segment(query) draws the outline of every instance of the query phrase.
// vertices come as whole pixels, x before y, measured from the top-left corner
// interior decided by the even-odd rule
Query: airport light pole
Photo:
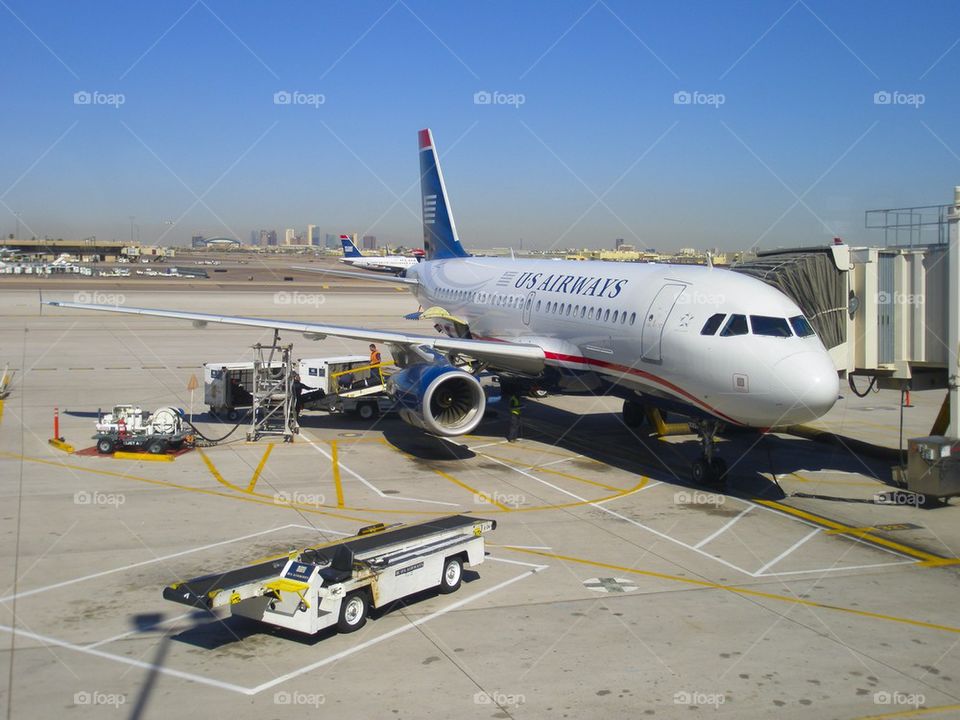
[[[134,239],[134,221],[136,218],[136,216],[132,215],[128,217],[130,221],[130,244],[133,245]]]
[[[19,241],[19,225],[20,217],[21,213],[19,211],[15,211],[14,213],[16,221],[15,241]]]

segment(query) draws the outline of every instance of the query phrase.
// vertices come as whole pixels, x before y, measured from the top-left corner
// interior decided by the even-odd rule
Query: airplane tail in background
[[[340,235],[343,252],[343,256],[346,258],[353,258],[362,257],[362,253],[361,253],[348,235]]]
[[[419,142],[423,227],[425,258],[429,260],[463,257],[469,256],[459,241],[434,143],[430,129],[419,130]]]

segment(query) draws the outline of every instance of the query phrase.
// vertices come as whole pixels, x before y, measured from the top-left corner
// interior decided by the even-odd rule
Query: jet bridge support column
[[[960,185],[954,189],[954,207],[949,215],[948,240],[948,259],[947,328],[947,365],[949,416],[949,424],[947,436],[960,439],[960,376],[960,368],[958,352],[960,348],[960,246]]]

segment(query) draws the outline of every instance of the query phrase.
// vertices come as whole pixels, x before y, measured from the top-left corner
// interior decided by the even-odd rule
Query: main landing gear
[[[725,483],[728,468],[726,462],[716,455],[716,441],[715,437],[720,425],[720,421],[713,419],[698,421],[694,424],[702,446],[703,456],[692,464],[692,481],[699,485],[722,487]]]

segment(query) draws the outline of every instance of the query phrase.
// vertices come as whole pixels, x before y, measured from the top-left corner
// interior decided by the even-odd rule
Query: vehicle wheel
[[[445,559],[444,567],[439,588],[439,592],[445,594],[454,592],[460,587],[462,579],[462,562],[458,556]]]
[[[701,486],[710,484],[712,481],[712,468],[704,459],[698,459],[693,463],[691,476],[694,483]]]
[[[237,421],[239,417],[239,412],[235,409],[230,409],[227,413],[227,417],[228,421],[233,422]]]
[[[153,440],[148,443],[147,448],[148,453],[156,455],[163,454],[166,450],[166,442],[162,440]]]
[[[101,454],[112,454],[116,448],[114,441],[110,438],[105,437],[98,440],[96,445],[97,451]]]
[[[712,458],[711,467],[714,477],[715,482],[718,484],[722,484],[725,482],[728,469],[727,464],[722,458]]]
[[[348,633],[353,632],[361,628],[366,622],[368,610],[368,603],[366,595],[362,592],[355,591],[347,595],[342,602],[341,605],[338,623],[338,628],[341,633]]]
[[[379,413],[377,406],[372,403],[364,403],[358,406],[358,414],[361,420],[369,421],[377,417]]]
[[[644,406],[634,401],[626,400],[623,406],[623,415],[624,423],[630,428],[635,428],[641,426],[645,418]]]

